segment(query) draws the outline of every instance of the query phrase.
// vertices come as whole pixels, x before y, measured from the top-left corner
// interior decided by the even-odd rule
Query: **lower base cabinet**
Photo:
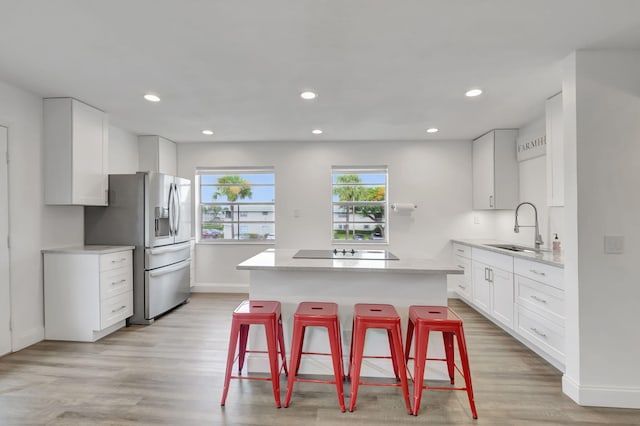
[[[468,261],[471,265],[470,284],[471,292],[465,291],[465,287],[454,288],[460,297],[476,310],[491,320],[557,368],[564,371],[565,354],[564,347],[564,303],[563,268],[524,259],[474,247],[464,246],[454,242],[454,260],[460,264],[460,252],[467,249],[470,254]]]
[[[44,250],[44,291],[45,313],[45,340],[59,340],[93,342],[126,325],[126,319],[133,315],[133,288],[132,247],[89,246]]]

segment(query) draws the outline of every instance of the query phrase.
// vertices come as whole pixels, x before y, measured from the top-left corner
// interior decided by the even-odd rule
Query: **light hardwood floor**
[[[460,301],[451,300],[450,305],[464,318],[479,420],[472,420],[465,392],[437,391],[425,392],[419,417],[407,416],[399,388],[377,387],[362,387],[358,396],[358,405],[353,413],[340,413],[333,385],[297,383],[290,408],[275,409],[269,382],[232,380],[226,407],[219,406],[231,313],[245,295],[195,294],[189,303],[162,317],[150,326],[132,326],[121,330],[95,343],[79,343],[44,341],[16,353],[0,358],[0,425],[322,425],[596,425],[640,425],[640,410],[605,409],[578,406],[561,392],[561,373]],[[283,399],[286,381],[283,377]]]

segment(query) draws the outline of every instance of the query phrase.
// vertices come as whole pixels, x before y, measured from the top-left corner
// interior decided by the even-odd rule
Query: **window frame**
[[[262,244],[273,245],[276,241],[276,182],[275,167],[258,166],[256,167],[198,167],[195,174],[196,182],[196,206],[195,211],[196,233],[196,242],[200,244]],[[273,187],[273,200],[269,202],[261,201],[247,201],[239,200],[232,202],[228,200],[205,202],[201,200],[203,184],[201,176],[214,175],[273,175],[273,184],[250,183],[250,187]],[[231,211],[225,211],[225,218],[217,223],[224,224],[231,224],[237,231],[237,237],[232,239],[203,239],[203,206],[229,206],[231,205],[240,207],[250,205],[271,206],[272,210],[272,220],[242,220],[243,213],[241,208],[237,209],[228,221],[227,217],[231,215]],[[273,238],[255,239],[240,239],[240,228],[252,224],[270,224],[274,232],[267,235],[273,235]],[[215,184],[205,184],[205,186],[219,186]],[[266,215],[262,212],[261,217]]]
[[[378,166],[334,166],[331,167],[331,244],[350,244],[385,245],[389,244],[389,177],[388,166],[384,165]],[[335,234],[336,226],[346,224],[346,222],[336,221],[336,216],[341,214],[336,212],[335,207],[340,205],[363,206],[381,206],[384,210],[383,222],[369,221],[349,221],[349,224],[372,225],[374,230],[375,227],[381,225],[383,230],[383,239],[335,239]],[[384,201],[334,201],[334,189],[336,185],[333,178],[337,174],[380,174],[384,175],[384,184],[385,194]],[[372,184],[362,183],[362,187],[368,187],[377,183]],[[354,236],[356,230],[354,228]]]

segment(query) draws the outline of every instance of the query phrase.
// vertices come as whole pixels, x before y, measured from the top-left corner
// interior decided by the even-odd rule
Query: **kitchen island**
[[[338,303],[343,341],[343,355],[347,369],[351,337],[353,305],[357,303],[388,303],[395,306],[402,318],[403,336],[406,332],[408,306],[413,304],[426,305],[447,305],[447,274],[462,274],[462,269],[451,264],[427,259],[412,259],[405,257],[387,260],[383,257],[358,258],[346,252],[338,251],[330,258],[293,258],[299,251],[294,249],[268,249],[239,264],[236,269],[250,271],[250,298],[256,300],[277,300],[281,302],[286,344],[289,351],[293,318],[297,304],[303,301],[321,301]],[[367,336],[365,355],[389,355],[387,331],[371,330]],[[333,374],[329,357],[303,357],[300,374]],[[328,339],[325,330],[310,327],[305,335],[305,351],[324,352],[328,351]],[[390,360],[379,360],[367,359],[363,365],[362,374],[369,376],[394,376]],[[266,357],[253,354],[248,363],[250,371],[268,371]],[[442,340],[439,333],[435,333],[429,347],[429,356],[440,357],[443,353]],[[251,333],[250,349],[264,347],[264,332],[255,326]],[[432,362],[427,371],[427,378],[445,378],[444,368]]]

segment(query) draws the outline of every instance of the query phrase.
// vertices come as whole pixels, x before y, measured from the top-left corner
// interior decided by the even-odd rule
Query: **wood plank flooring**
[[[640,425],[640,410],[607,409],[578,406],[561,392],[561,373],[460,301],[451,299],[450,305],[464,318],[479,420],[472,420],[465,392],[437,391],[425,392],[419,417],[407,416],[399,389],[384,387],[362,387],[358,396],[358,405],[353,413],[341,413],[338,408],[334,386],[298,382],[289,408],[275,409],[269,382],[232,380],[226,407],[219,406],[222,387],[231,312],[246,295],[194,294],[189,303],[160,318],[152,326],[132,326],[121,330],[95,343],[80,343],[45,341],[13,354],[0,358],[0,425],[264,425],[528,425]],[[282,378],[283,398],[286,381]]]

